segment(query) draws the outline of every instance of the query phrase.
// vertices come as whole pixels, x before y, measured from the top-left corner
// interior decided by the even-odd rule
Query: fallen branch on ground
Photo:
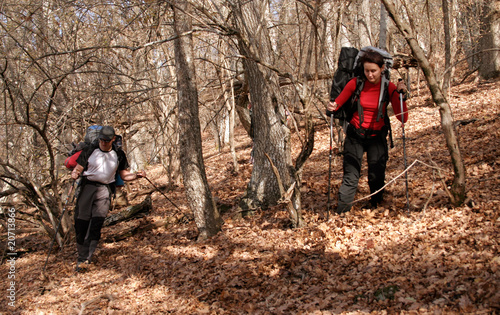
[[[116,224],[120,222],[126,221],[136,217],[142,214],[147,214],[152,208],[151,194],[150,196],[149,194],[143,202],[137,205],[127,207],[126,209],[118,213],[108,216],[105,220],[103,226],[108,226]]]

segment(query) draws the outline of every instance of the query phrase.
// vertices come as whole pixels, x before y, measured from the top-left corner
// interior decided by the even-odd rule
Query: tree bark
[[[177,75],[177,82],[179,117],[180,151],[180,159],[186,196],[193,213],[199,233],[198,239],[202,240],[215,235],[220,231],[222,222],[208,185],[202,154],[202,146],[198,104],[198,95],[195,74],[192,35],[191,37],[192,25],[191,18],[189,14],[191,7],[187,1],[179,1],[173,6],[174,16],[174,32],[177,37],[174,42],[175,56]]]
[[[492,0],[490,1],[484,1],[483,5],[482,20],[482,33],[483,35],[480,41],[480,46],[482,50],[485,50],[495,48],[500,48],[500,0]],[[497,51],[489,51],[481,54],[480,60],[479,75],[484,79],[496,78],[500,76],[500,53]]]
[[[235,116],[236,109],[234,93],[233,84],[233,79],[230,80],[231,92],[231,97],[227,101],[229,120],[229,128],[230,132],[229,137],[229,142],[231,154],[233,162],[233,168],[235,173],[239,173],[239,169],[238,158],[236,153],[234,133],[235,131],[236,114]]]
[[[450,23],[450,14],[449,9],[448,0],[442,0],[443,22],[444,31],[445,39],[445,69],[449,68],[451,64],[451,46]],[[442,89],[444,95],[447,95],[451,80],[451,71],[447,71],[443,76]]]
[[[358,4],[358,17],[357,25],[358,23],[359,41],[360,47],[372,46],[371,22],[370,13],[370,0],[361,0]]]
[[[387,12],[383,4],[381,4],[380,7],[380,27],[379,44],[379,48],[384,49],[382,50],[387,50]]]
[[[248,185],[246,194],[239,203],[243,213],[259,208],[266,208],[276,205],[282,196],[280,190],[277,178],[273,172],[270,160],[276,168],[286,191],[295,183],[295,171],[292,164],[291,151],[290,131],[287,125],[286,110],[282,102],[278,74],[265,65],[274,65],[274,55],[268,30],[265,11],[266,7],[266,1],[258,0],[244,3],[237,1],[232,2],[235,24],[239,32],[238,44],[240,53],[244,56],[243,62],[246,78],[248,82],[252,112],[254,151],[254,165],[251,178]],[[299,226],[303,224],[300,212],[300,205],[296,205],[297,216],[291,219],[294,226]]]
[[[438,106],[440,110],[441,122],[447,145],[454,171],[454,177],[451,189],[451,202],[455,205],[461,205],[465,199],[465,182],[466,178],[465,171],[465,166],[460,152],[460,148],[453,120],[451,108],[437,82],[435,74],[427,59],[423,50],[419,45],[413,30],[397,13],[395,8],[391,1],[387,0],[382,0],[387,10],[389,15],[403,35],[411,48],[415,57],[419,62],[428,83],[434,101]]]
[[[230,125],[225,127],[229,129],[229,137],[228,141],[230,146],[230,150],[233,164],[233,169],[235,173],[239,173],[239,167],[238,160],[236,152],[234,139],[235,121],[235,111],[236,111],[234,87],[234,79],[230,77],[230,73],[228,69],[230,69],[231,65],[228,61],[224,59],[223,51],[226,52],[227,47],[224,42],[219,44],[220,50],[220,57],[223,64],[223,68],[219,71],[217,71],[219,75],[219,79],[222,88],[224,100],[225,105],[228,112],[228,124]],[[229,81],[229,85],[230,86],[225,82]]]

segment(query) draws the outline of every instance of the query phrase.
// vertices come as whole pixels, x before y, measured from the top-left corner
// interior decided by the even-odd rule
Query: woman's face
[[[381,74],[384,69],[385,65],[381,67],[374,63],[369,62],[365,62],[364,65],[364,72],[365,76],[370,83],[375,84],[380,82]]]

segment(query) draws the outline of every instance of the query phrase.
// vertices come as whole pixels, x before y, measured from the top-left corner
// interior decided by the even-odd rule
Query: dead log
[[[133,235],[155,229],[168,224],[168,220],[163,220],[156,222],[151,222],[140,220],[138,223],[131,227],[126,228],[111,235],[107,236],[102,241],[108,243],[115,242],[125,240],[133,236]]]
[[[133,226],[124,227],[120,230],[116,230],[111,234],[103,238],[103,242],[107,243],[116,242],[120,241],[125,240],[137,234],[143,233],[147,231],[153,230],[161,227],[165,227],[180,224],[188,224],[194,220],[192,214],[188,213],[178,213],[178,214],[168,218],[154,222],[146,218],[134,222]]]
[[[105,220],[103,226],[109,226],[138,217],[140,215],[147,214],[152,208],[152,204],[151,195],[148,195],[144,201],[140,204],[127,207],[126,209],[118,213],[108,216]]]
[[[471,118],[473,119],[469,119],[459,120],[455,121],[454,125],[456,126],[454,127],[457,127],[461,125],[467,125],[471,123],[473,123],[479,120],[478,118]]]

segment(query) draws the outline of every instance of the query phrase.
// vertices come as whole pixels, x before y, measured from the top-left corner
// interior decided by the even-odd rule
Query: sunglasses
[[[113,140],[98,139],[101,141],[107,143],[111,142]]]

